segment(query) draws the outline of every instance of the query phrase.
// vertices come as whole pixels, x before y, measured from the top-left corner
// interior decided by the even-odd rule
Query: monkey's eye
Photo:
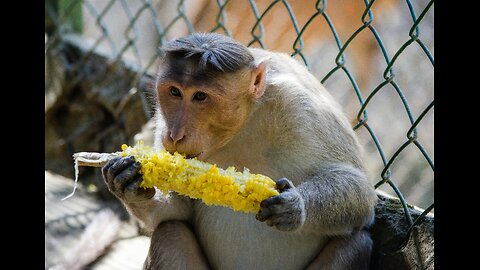
[[[182,96],[180,90],[178,88],[174,87],[170,87],[170,91],[171,95],[175,96],[180,97]]]
[[[207,94],[203,92],[196,92],[193,98],[195,100],[202,101],[206,99],[207,98]]]

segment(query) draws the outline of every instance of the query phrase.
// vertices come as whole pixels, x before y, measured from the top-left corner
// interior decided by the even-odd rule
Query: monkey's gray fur
[[[259,49],[248,49],[254,62],[235,71],[216,69],[208,79],[220,84],[232,96],[233,91],[254,93],[239,126],[233,135],[216,148],[201,142],[201,138],[215,135],[204,133],[197,134],[199,129],[194,120],[181,123],[189,126],[181,130],[182,140],[166,145],[165,140],[170,140],[172,123],[167,114],[169,103],[159,97],[155,142],[157,148],[188,149],[188,145],[201,146],[201,159],[225,167],[249,168],[251,172],[264,174],[276,180],[281,194],[263,201],[260,212],[255,215],[236,212],[223,207],[206,206],[201,202],[171,193],[167,198],[154,189],[138,193],[138,168],[132,160],[121,159],[113,161],[104,167],[103,172],[110,189],[125,205],[130,212],[154,233],[145,269],[187,269],[194,264],[194,268],[231,269],[368,269],[372,242],[364,228],[373,222],[376,194],[364,171],[361,149],[356,136],[338,104],[314,76],[301,64],[288,55]],[[184,46],[221,48],[222,54],[227,53],[230,47],[243,46],[217,34],[196,34],[181,40]],[[182,78],[196,78],[194,72],[202,56],[202,52],[197,56],[187,55],[184,69],[178,69]],[[182,86],[182,103],[195,86],[184,80]],[[165,61],[159,72],[159,88],[170,69]],[[181,59],[186,56],[178,53],[173,56]],[[199,113],[189,115],[191,120]],[[226,98],[224,102],[236,102]]]

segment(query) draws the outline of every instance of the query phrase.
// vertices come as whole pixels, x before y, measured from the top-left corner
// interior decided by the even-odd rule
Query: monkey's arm
[[[163,195],[160,191],[154,188],[140,188],[138,183],[142,182],[142,177],[138,172],[140,168],[140,164],[131,157],[115,157],[106,164],[102,169],[102,175],[109,189],[125,206],[127,210],[144,224],[147,231],[152,231],[161,223],[165,221],[184,221],[189,220],[192,214],[191,199],[171,193],[167,196]]]
[[[122,201],[128,212],[134,216],[144,224],[146,230],[150,232],[154,230],[160,223],[167,221],[186,221],[190,219],[191,215],[191,200],[184,196],[180,196],[172,192],[167,196],[164,195],[157,189],[155,195],[151,198],[147,200],[135,202]]]
[[[316,168],[312,177],[298,186],[297,189],[303,198],[305,203],[305,209],[306,215],[303,230],[315,232],[320,232],[334,235],[348,233],[354,230],[358,230],[372,222],[374,218],[374,209],[377,198],[375,191],[368,181],[365,174],[358,169],[348,164],[342,163],[333,163]]]
[[[261,204],[261,209],[257,216],[258,221],[266,221],[267,226],[275,226],[278,230],[295,231],[333,235],[342,235],[362,228],[374,220],[374,208],[376,201],[376,194],[373,188],[368,182],[364,173],[348,164],[342,163],[330,163],[317,167],[306,180],[296,187],[290,180],[283,178],[277,181],[277,188],[281,191],[280,195],[264,200]]]

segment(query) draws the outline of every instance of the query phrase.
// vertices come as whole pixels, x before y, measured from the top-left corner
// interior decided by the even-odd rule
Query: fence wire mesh
[[[171,39],[197,31],[224,33],[251,47],[258,47],[286,52],[305,64],[345,107],[352,120],[352,127],[357,131],[366,149],[367,161],[372,164],[369,173],[375,187],[396,195],[404,208],[406,219],[411,227],[420,221],[422,217],[433,210],[433,106],[433,0],[413,1],[408,0],[376,1],[361,0],[339,1],[270,1],[256,0],[241,1],[219,0],[188,1],[118,0],[46,0],[45,7],[47,40],[45,53],[53,55],[60,52],[64,40],[73,33],[82,37],[88,43],[88,52],[74,65],[65,68],[73,72],[84,64],[89,55],[102,51],[108,56],[112,63],[128,63],[136,67],[137,73],[130,86],[135,88],[142,77],[154,73],[160,47]],[[421,206],[425,210],[419,218],[412,220],[407,201]],[[423,190],[422,198],[405,199],[407,193],[415,193],[418,189]],[[68,83],[73,84],[83,78],[79,76],[68,79]],[[399,172],[400,167],[408,167],[404,173]]]

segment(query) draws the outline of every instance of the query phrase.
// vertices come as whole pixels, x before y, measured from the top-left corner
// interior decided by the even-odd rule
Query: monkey
[[[279,195],[262,200],[258,213],[248,214],[217,206],[208,206],[201,202],[172,192],[166,195],[153,188],[138,188],[142,178],[139,172],[140,165],[131,157],[116,157],[101,168],[104,180],[109,189],[145,227],[151,235],[151,244],[143,269],[368,269],[373,243],[367,229],[374,222],[374,209],[377,199],[376,192],[367,179],[361,145],[340,106],[326,89],[306,67],[288,54],[259,48],[250,48],[225,35],[213,33],[194,33],[163,45],[154,90],[155,117],[154,147],[184,154],[188,158],[194,158],[224,167],[248,168],[252,173],[261,173],[275,180]]]

